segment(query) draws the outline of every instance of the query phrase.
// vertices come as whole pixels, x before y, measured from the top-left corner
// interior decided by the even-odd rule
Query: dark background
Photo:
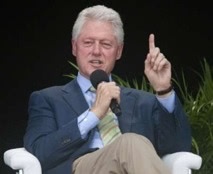
[[[199,81],[191,69],[201,72],[201,68],[200,64],[204,57],[211,66],[213,65],[213,41],[212,10],[210,4],[204,1],[195,2],[195,1],[159,1],[151,0],[147,1],[135,0],[105,0],[100,1],[96,0],[75,0],[69,1],[51,0],[47,1],[9,1],[1,2],[0,17],[1,52],[0,63],[1,76],[0,111],[0,173],[15,173],[3,164],[3,152],[9,149],[23,146],[23,137],[27,122],[27,108],[29,96],[32,91],[54,85],[61,85],[67,83],[70,79],[62,75],[75,72],[68,63],[68,60],[75,62],[74,58],[71,54],[70,44],[71,32],[74,21],[76,19],[78,12],[87,6],[97,4],[104,4],[115,9],[119,12],[124,23],[125,35],[125,45],[122,58],[117,64],[114,73],[123,77],[136,78],[140,79],[143,75],[143,63],[148,50],[148,37],[150,33],[154,33],[156,37],[156,44],[171,62],[176,73],[180,76],[180,71],[183,69],[187,76],[187,80],[192,90],[198,86]]]

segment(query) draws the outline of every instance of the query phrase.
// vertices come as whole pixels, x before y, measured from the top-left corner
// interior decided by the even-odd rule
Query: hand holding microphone
[[[116,116],[120,116],[121,114],[121,109],[119,104],[118,104],[120,101],[120,89],[118,86],[117,87],[115,82],[109,82],[109,79],[107,73],[102,70],[96,70],[91,74],[90,78],[92,85],[97,89],[96,96],[96,100],[93,107],[91,109],[98,117],[103,118],[107,111],[108,111],[109,107],[111,108],[112,112],[114,112]]]

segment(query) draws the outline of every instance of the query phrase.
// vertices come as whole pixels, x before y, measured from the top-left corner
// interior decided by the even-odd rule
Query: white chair
[[[170,170],[172,174],[190,174],[192,173],[192,169],[196,170],[200,169],[202,162],[202,158],[198,155],[188,152],[176,152],[176,153],[165,155],[162,159],[166,165]]]
[[[42,173],[41,168],[41,166],[37,158],[30,153],[24,148],[14,148],[16,149],[11,149],[6,151],[4,154],[4,162],[14,170],[18,170],[18,174],[40,174]],[[202,159],[201,157],[192,153],[188,152],[176,152],[178,153],[169,154],[163,157],[162,159],[170,170],[172,174],[191,174],[191,170],[194,169],[198,170],[201,167]]]
[[[4,160],[5,164],[6,164],[10,167],[15,170],[18,170],[18,173],[16,174],[42,174],[41,167],[40,163],[36,157],[30,153],[24,148],[14,148],[16,149],[11,149],[6,151],[4,154]]]

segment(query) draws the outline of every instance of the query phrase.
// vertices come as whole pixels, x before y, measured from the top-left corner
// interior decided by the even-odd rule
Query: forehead
[[[109,39],[116,39],[114,30],[113,25],[109,22],[105,21],[93,20],[89,19],[91,20],[87,20],[82,27],[80,34],[80,37],[103,37],[103,38],[105,37]]]

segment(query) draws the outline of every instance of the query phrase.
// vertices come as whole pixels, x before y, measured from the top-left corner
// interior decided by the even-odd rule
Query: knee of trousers
[[[154,150],[154,148],[152,144],[149,139],[144,136],[134,133],[124,133],[126,134],[122,134],[118,139],[118,141],[120,148],[124,150],[128,148],[132,148],[133,150],[138,148],[135,147],[148,147]]]

